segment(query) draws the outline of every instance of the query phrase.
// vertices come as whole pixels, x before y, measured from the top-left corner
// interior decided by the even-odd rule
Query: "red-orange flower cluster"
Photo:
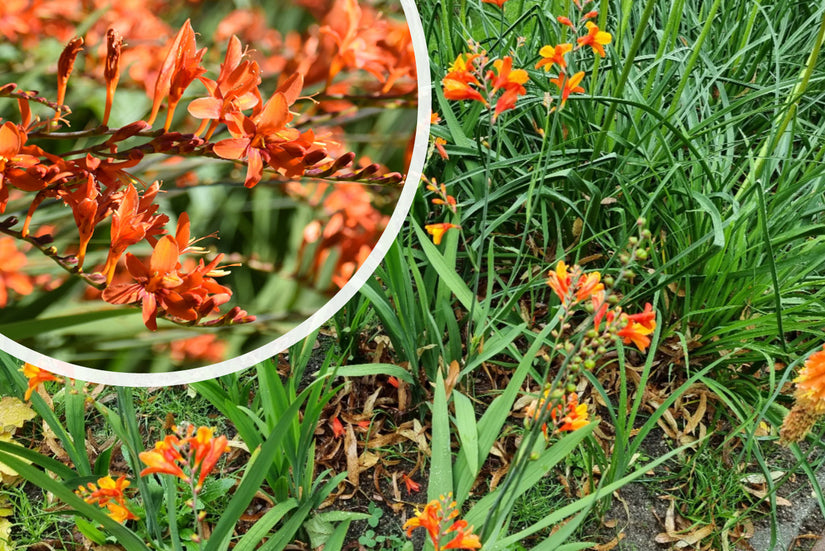
[[[547,283],[559,298],[564,309],[568,310],[578,303],[589,301],[594,313],[594,329],[599,332],[603,319],[607,322],[606,333],[622,338],[624,344],[633,343],[644,353],[650,344],[650,337],[656,327],[656,314],[649,303],[645,305],[643,312],[635,314],[626,314],[619,308],[610,309],[606,300],[605,288],[599,272],[592,272],[585,274],[579,266],[568,267],[564,261],[559,261],[554,271],[550,272]]]
[[[140,304],[146,326],[155,331],[158,316],[183,324],[220,325],[252,321],[238,306],[222,314],[218,310],[232,295],[228,288],[216,283],[218,259],[184,270],[178,257],[192,251],[179,235],[169,236],[165,227],[170,217],[158,212],[157,198],[163,183],[144,184],[128,171],[150,154],[204,156],[239,161],[248,165],[244,184],[251,188],[261,181],[267,168],[283,177],[330,177],[346,181],[347,193],[354,196],[352,180],[401,180],[397,172],[378,176],[382,168],[371,164],[356,171],[347,170],[356,158],[330,136],[292,126],[304,82],[328,82],[327,96],[346,91],[345,80],[330,81],[345,69],[364,70],[380,82],[380,93],[410,94],[415,86],[415,64],[407,25],[384,17],[372,8],[350,0],[316,6],[321,25],[312,27],[307,36],[293,34],[285,41],[277,32],[250,25],[249,29],[266,37],[273,49],[290,51],[289,57],[267,60],[269,74],[280,73],[276,90],[266,99],[260,89],[264,60],[251,52],[229,31],[225,59],[216,78],[206,77],[205,48],[198,48],[197,35],[188,19],[175,33],[154,14],[169,7],[161,0],[119,3],[42,0],[35,8],[15,4],[0,19],[14,26],[0,30],[8,39],[24,41],[42,31],[69,41],[57,63],[57,102],[17,88],[13,83],[0,86],[0,96],[17,99],[21,123],[0,120],[0,212],[4,211],[11,197],[31,198],[21,231],[11,229],[16,221],[7,222],[4,232],[31,241],[30,227],[40,204],[54,199],[70,207],[79,236],[62,257],[55,248],[40,248],[62,268],[103,291],[102,298],[112,304]],[[48,132],[50,139],[59,138],[70,112],[64,103],[75,60],[86,45],[86,67],[96,72],[107,92],[102,126],[79,131],[82,135],[106,140],[83,149],[85,156],[58,156],[27,142]],[[331,226],[348,230],[324,230],[342,251],[335,276],[341,286],[365,258],[383,228],[384,216],[376,211],[367,218],[332,219]],[[107,129],[122,68],[129,67],[129,76],[143,84],[153,101],[147,118],[119,128]],[[31,280],[18,273],[24,258],[10,250],[5,237],[0,242],[0,287],[0,308],[7,304],[8,288],[19,294],[31,293]],[[172,131],[177,106],[195,80],[205,85],[206,93],[189,104],[187,113],[202,123],[193,134]],[[85,270],[90,244],[101,241],[99,226],[112,222],[105,265]],[[71,36],[89,6],[102,9],[85,38]],[[49,119],[33,117],[29,104],[34,100],[49,107],[56,113]],[[154,249],[150,259],[140,260],[128,250],[144,242]],[[239,10],[219,26],[222,33],[237,26],[246,12]],[[124,256],[130,281],[112,282]],[[229,138],[210,141],[218,128],[227,128]],[[150,129],[165,107],[164,129]],[[350,233],[370,234],[350,241]]]
[[[409,538],[415,529],[423,528],[427,531],[436,551],[451,549],[481,549],[481,543],[478,535],[472,533],[474,527],[468,526],[465,520],[454,520],[459,514],[456,502],[452,500],[452,493],[430,502],[426,505],[423,511],[416,511],[415,517],[410,519],[403,525]]]
[[[148,466],[140,472],[140,476],[155,473],[169,474],[180,478],[188,483],[195,483],[194,489],[196,493],[200,491],[206,478],[216,466],[219,459],[228,449],[228,439],[223,435],[215,437],[211,428],[201,426],[197,428],[189,424],[184,430],[174,426],[175,434],[167,435],[164,440],[157,442],[153,450],[139,453],[139,459]]]
[[[578,430],[589,423],[587,405],[578,403],[578,395],[574,392],[567,395],[566,399],[560,399],[558,403],[550,409],[549,415],[554,427],[554,433]],[[531,423],[539,420],[543,416],[543,411],[549,407],[550,391],[548,387],[540,399],[533,400],[525,409],[525,421],[528,427]],[[550,437],[546,421],[541,427],[546,439]]]
[[[185,273],[178,257],[190,247],[188,217],[182,215],[175,238],[166,234],[156,243],[148,265],[130,253],[126,253],[126,266],[135,283],[112,284],[103,290],[102,299],[113,304],[124,304],[141,303],[144,324],[151,330],[157,330],[156,318],[161,311],[171,319],[182,322],[197,322],[213,313],[217,308],[228,301],[232,293],[230,289],[217,283],[213,278],[227,273],[217,269],[223,255],[218,255],[207,265],[201,259],[197,267]],[[255,319],[236,306],[219,319],[207,321],[204,325],[224,325],[247,322]]]
[[[481,102],[485,105],[492,103],[498,92],[502,92],[495,103],[494,119],[498,117],[502,112],[514,108],[518,97],[526,94],[525,83],[530,79],[525,69],[512,69],[513,59],[508,56],[498,59],[492,60],[492,68],[485,72],[485,68],[491,61],[483,54],[465,54],[461,53],[455,60],[442,80],[444,98],[451,100],[469,100]]]
[[[580,84],[586,74],[582,70],[572,75],[568,75],[568,63],[565,56],[574,50],[572,43],[563,43],[556,45],[544,45],[538,53],[543,58],[536,64],[536,68],[543,68],[547,73],[555,66],[559,66],[559,74],[549,80],[559,88],[561,99],[560,106],[564,106],[570,95],[574,93],[584,93],[585,89]],[[577,38],[577,45],[576,50],[585,46],[590,46],[594,52],[602,57],[606,56],[604,46],[610,43],[612,39],[610,33],[600,30],[598,26],[587,20],[598,16],[598,12],[590,11],[582,16],[579,21],[579,26],[583,21],[588,31],[587,35]],[[568,17],[558,15],[557,20],[561,24],[577,32],[578,28]]]

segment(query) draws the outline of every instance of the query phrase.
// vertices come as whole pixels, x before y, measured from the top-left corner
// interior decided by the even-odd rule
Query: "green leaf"
[[[478,436],[475,412],[472,403],[468,397],[454,389],[452,393],[456,416],[456,423],[459,439],[461,443],[461,452],[466,458],[467,464],[471,472],[475,473],[479,470],[478,443]]]
[[[441,369],[437,373],[434,391],[434,400],[432,410],[432,421],[431,462],[428,489],[428,500],[438,499],[440,495],[446,495],[453,492],[452,463],[449,415],[445,386]]]
[[[361,364],[341,366],[336,368],[336,375],[347,377],[359,377],[380,374],[395,377],[410,384],[414,384],[415,380],[410,372],[402,367],[393,364],[377,363],[372,363],[368,364]]]
[[[293,497],[286,501],[279,503],[266,512],[243,536],[235,547],[235,551],[251,551],[257,547],[263,539],[269,535],[270,531],[283,517],[288,512],[297,507],[297,502]]]

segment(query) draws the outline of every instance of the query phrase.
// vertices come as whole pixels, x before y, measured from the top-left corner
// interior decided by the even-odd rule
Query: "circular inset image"
[[[350,299],[375,268],[404,221],[420,177],[429,129],[429,75],[423,32],[412,0],[262,0],[241,3],[142,1],[123,1],[84,13],[78,9],[5,14],[16,21],[0,30],[17,47],[0,51],[0,213],[0,348],[24,360],[59,374],[99,383],[146,386],[191,382],[233,372],[273,356],[319,327]]]

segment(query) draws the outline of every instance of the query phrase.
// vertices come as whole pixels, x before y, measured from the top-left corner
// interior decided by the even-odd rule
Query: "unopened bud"
[[[82,37],[74,37],[66,46],[62,52],[58,60],[57,83],[57,104],[62,105],[65,98],[65,93],[69,77],[71,75],[76,58],[83,46],[84,41]]]
[[[635,254],[637,259],[642,260],[646,260],[648,257],[648,252],[644,249],[638,249]]]
[[[568,382],[566,388],[567,392],[570,393],[576,392],[577,388],[576,384],[572,382]]]

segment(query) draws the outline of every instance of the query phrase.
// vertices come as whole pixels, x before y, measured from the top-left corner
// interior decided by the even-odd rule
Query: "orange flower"
[[[445,184],[438,184],[434,177],[427,184],[426,189],[437,194],[438,197],[431,199],[432,203],[436,205],[445,205],[454,213],[456,213],[456,207],[457,203],[455,198],[447,193]],[[427,182],[426,177],[423,177],[424,181]]]
[[[227,274],[215,268],[223,257],[220,253],[206,266],[202,259],[196,268],[186,273],[180,273],[179,255],[188,247],[188,229],[181,229],[176,236],[184,242],[180,244],[174,236],[166,235],[157,242],[147,265],[129,252],[126,256],[126,268],[135,282],[111,285],[102,291],[102,299],[112,304],[129,304],[141,301],[144,325],[153,332],[157,330],[157,317],[162,311],[174,318],[185,321],[195,322],[210,314],[219,306],[227,302],[231,296],[231,290],[217,283],[212,277]]]
[[[112,500],[119,502],[123,502],[125,498],[124,491],[130,484],[126,477],[122,476],[115,480],[108,476],[98,479],[97,485],[88,482],[87,487],[79,486],[75,493],[84,498],[87,503],[96,503],[102,506]]]
[[[415,517],[408,520],[403,527],[407,532],[408,538],[416,528],[425,528],[428,533],[436,551],[447,549],[481,549],[481,542],[477,535],[472,534],[473,526],[468,526],[465,520],[452,520],[459,515],[456,502],[452,500],[452,493],[445,496],[441,495],[440,499],[430,501],[421,512],[416,511]],[[441,540],[447,537],[451,538],[443,547]]]
[[[155,214],[159,207],[154,203],[154,199],[160,189],[160,184],[156,180],[140,197],[131,182],[122,193],[117,208],[113,211],[110,234],[110,248],[105,265],[102,272],[106,277],[107,284],[111,283],[119,260],[128,247],[137,243],[149,236],[159,233],[164,225],[168,220],[168,216]]]
[[[577,301],[582,301],[593,297],[604,290],[604,285],[600,282],[601,274],[598,272],[593,272],[581,276],[577,282],[575,296]],[[655,313],[653,315],[655,319]]]
[[[331,419],[330,423],[333,431],[334,437],[337,438],[343,436],[345,432],[343,425],[337,416],[336,416]]]
[[[39,385],[47,381],[55,381],[60,380],[55,375],[29,363],[24,363],[23,367],[20,369],[28,380],[28,387],[23,400],[28,401],[35,388]]]
[[[206,427],[199,427],[193,436],[191,434],[187,439],[190,449],[195,452],[190,462],[193,462],[193,473],[197,474],[197,481],[196,490],[201,490],[206,477],[211,473],[220,458],[228,449],[228,439],[223,435],[214,438],[213,429]],[[193,429],[190,425],[189,429]]]
[[[632,342],[638,347],[641,352],[645,352],[650,343],[649,335],[655,330],[655,321],[647,321],[646,324],[635,322],[629,318],[627,314],[622,314],[621,319],[627,322],[626,326],[615,334],[623,338],[624,345]]]
[[[561,417],[563,410],[562,406],[560,405],[553,409],[550,414],[558,432],[573,431],[588,425],[588,412],[586,404],[578,404],[578,397],[576,393],[572,393],[568,395],[566,407],[567,412],[565,416]]]
[[[481,549],[481,544],[480,539],[478,535],[472,533],[472,526],[469,526],[465,520],[457,520],[446,532],[446,534],[455,533],[455,536],[441,549]]]
[[[478,101],[486,105],[486,101],[481,95],[473,86],[480,86],[478,79],[472,73],[474,69],[475,61],[481,56],[478,54],[465,54],[461,53],[456,59],[450,67],[449,71],[442,80],[444,97],[449,100],[471,100]]]
[[[209,333],[185,339],[174,340],[170,344],[170,358],[176,362],[187,362],[202,361],[210,363],[216,363],[225,359],[226,355],[227,342],[219,339],[215,333]]]
[[[590,21],[586,21],[586,27],[588,30],[588,35],[578,38],[577,41],[580,47],[587,46],[591,46],[594,52],[598,53],[601,57],[605,57],[605,51],[603,47],[611,42],[612,38],[611,33],[600,31],[598,26]]]
[[[166,436],[164,440],[156,443],[154,450],[142,452],[138,455],[147,468],[141,471],[140,476],[155,473],[170,474],[178,477],[188,483],[196,481],[193,490],[196,493],[200,491],[206,478],[214,468],[220,458],[228,449],[228,439],[224,436],[215,437],[211,428],[205,427],[196,428],[190,424],[185,431],[175,427],[176,434]]]
[[[127,520],[139,518],[131,512],[126,506],[115,502],[108,502],[105,507],[109,510],[108,516],[117,522],[122,523]]]
[[[574,431],[588,425],[588,412],[586,404],[579,404],[577,393],[570,393],[566,399],[566,404],[559,403],[550,410],[550,418],[555,426],[554,432]],[[538,421],[546,405],[550,392],[549,388],[543,392],[542,398],[532,401],[525,409],[525,425],[529,428],[532,422]],[[542,430],[546,438],[549,438],[547,423],[542,424]]]
[[[180,478],[186,482],[191,480],[190,476],[177,464],[185,459],[179,450],[182,444],[177,435],[167,435],[164,440],[155,443],[154,450],[141,452],[138,457],[147,467],[140,472],[140,477],[153,473],[169,474]]]
[[[486,3],[493,4],[503,9],[503,5],[509,0],[482,0],[482,2]]]
[[[495,113],[494,117],[496,117],[502,112],[514,108],[517,98],[522,95],[526,94],[526,90],[523,85],[529,80],[528,73],[522,69],[512,70],[512,58],[508,56],[502,59],[494,60],[493,66],[497,75],[490,71],[487,76],[487,80],[492,81],[492,94],[501,89],[506,90],[496,103]]]
[[[655,318],[656,320],[656,313],[654,312],[650,303],[646,303],[643,312],[636,314],[627,315],[627,319],[640,324],[651,331],[655,329],[656,325]]]
[[[569,291],[569,287],[572,279],[568,273],[568,268],[564,261],[559,261],[554,271],[549,274],[547,283],[557,295],[563,303],[567,299]]]
[[[286,127],[293,117],[288,108],[297,99],[302,86],[302,77],[298,73],[277,90],[259,112],[250,118],[239,112],[228,113],[226,120],[227,128],[233,137],[219,141],[214,146],[214,153],[225,159],[247,159],[247,172],[244,184],[247,188],[252,188],[262,179],[264,163],[275,166],[276,157],[287,155],[297,162],[306,154],[305,149],[296,142],[303,137],[297,129]],[[288,175],[299,175],[303,170],[285,167]]]
[[[429,234],[433,236],[433,240],[434,244],[439,245],[444,235],[448,230],[453,229],[460,229],[460,226],[454,224],[448,223],[438,223],[436,224],[425,225],[425,229]]]
[[[440,137],[436,137],[434,141],[434,145],[439,154],[442,159],[447,160],[450,158],[444,146],[447,142],[445,138]]]
[[[556,78],[549,80],[558,86],[561,92],[562,99],[561,103],[562,107],[566,103],[567,99],[571,93],[584,93],[586,90],[579,85],[585,74],[583,70],[568,78],[564,72]]]
[[[554,64],[558,65],[563,72],[567,66],[565,55],[574,49],[571,43],[563,43],[555,46],[545,45],[539,52],[543,59],[538,62],[535,67],[537,69],[543,67],[546,72],[550,70]]]
[[[442,507],[441,502],[437,500],[433,500],[426,505],[423,511],[415,511],[415,517],[410,519],[402,526],[407,532],[407,536],[411,537],[413,531],[418,528],[425,528],[437,549],[439,540],[440,530],[440,524],[442,520]]]
[[[127,520],[138,518],[130,511],[126,505],[126,498],[124,491],[130,484],[126,477],[122,476],[115,480],[108,476],[98,479],[97,484],[89,483],[85,486],[79,486],[75,493],[85,501],[90,504],[96,504],[100,507],[106,507],[109,511],[108,515],[114,520],[121,523]]]
[[[786,445],[802,440],[819,419],[825,416],[825,346],[823,349],[814,353],[806,359],[804,366],[795,380],[796,386],[794,395],[795,401],[792,409],[783,421],[780,431],[780,443]]]
[[[210,96],[196,99],[189,104],[188,110],[191,115],[206,122],[211,121],[210,125],[205,137],[209,139],[220,122],[224,120],[226,115],[231,112],[240,112],[260,105],[262,101],[258,87],[261,81],[260,75],[261,71],[256,61],[245,60],[246,54],[242,49],[240,40],[234,34],[230,40],[224,62],[221,66],[220,75],[216,81],[203,77],[198,78],[208,89]]]
[[[406,487],[408,494],[420,491],[420,485],[414,481],[405,473],[402,476],[402,480]]]

